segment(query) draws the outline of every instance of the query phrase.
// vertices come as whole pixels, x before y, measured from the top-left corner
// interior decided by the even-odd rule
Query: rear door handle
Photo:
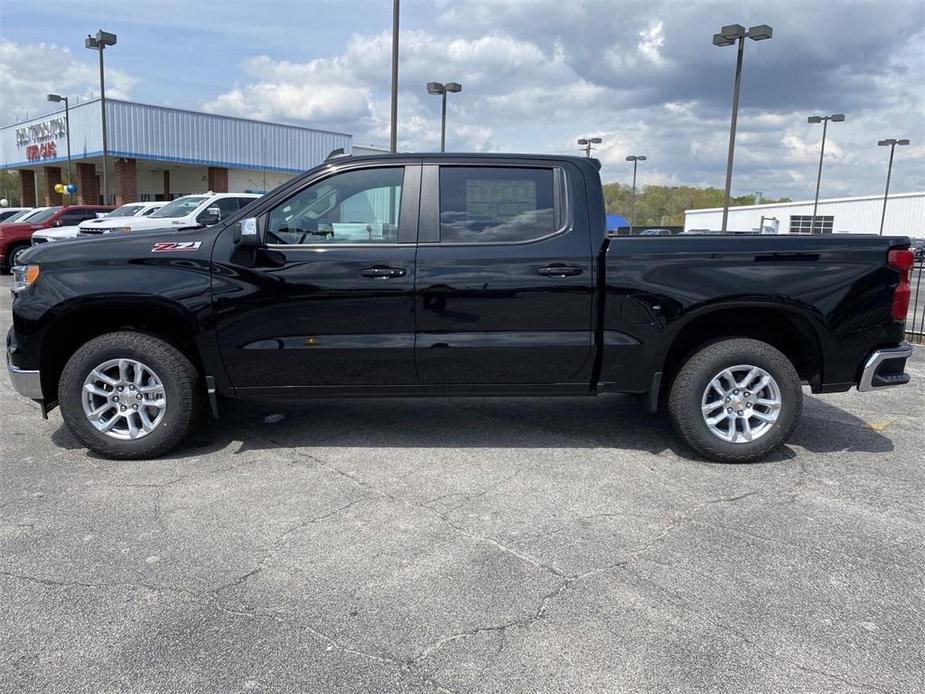
[[[536,271],[539,275],[551,277],[560,277],[575,276],[580,274],[584,271],[581,267],[570,266],[562,264],[554,264],[549,266],[540,268]]]
[[[407,273],[406,269],[383,266],[374,266],[363,270],[359,273],[362,277],[376,279],[386,279],[404,277]]]

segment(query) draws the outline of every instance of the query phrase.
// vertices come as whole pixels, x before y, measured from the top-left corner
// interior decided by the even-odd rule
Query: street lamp
[[[631,207],[629,225],[631,235],[632,233],[634,218],[634,214],[636,190],[636,182],[638,161],[646,161],[646,156],[642,155],[631,155],[626,157],[626,161],[630,161],[633,162],[633,179],[632,188]]]
[[[772,38],[772,28],[768,25],[758,25],[750,27],[747,32],[743,26],[735,24],[722,27],[721,31],[713,36],[713,45],[720,47],[731,46],[737,44],[737,58],[734,82],[732,112],[726,172],[723,214],[722,219],[722,232],[727,231],[727,224],[735,140],[744,48],[744,39],[747,38],[758,41]]]
[[[399,68],[398,64],[399,54],[399,31],[400,9],[400,0],[393,0],[392,48],[391,57],[391,88],[390,111],[390,152],[397,153],[397,126],[398,104],[398,76]]]
[[[589,138],[581,138],[577,140],[578,145],[583,145],[587,158],[591,158],[592,145],[602,143],[602,138],[598,137],[593,137]]]
[[[48,94],[46,99],[50,102],[57,103],[64,102],[65,108],[65,124],[66,132],[67,154],[67,180],[68,184],[72,184],[71,155],[70,137],[69,118],[69,102],[68,97],[56,94]]]
[[[892,167],[895,147],[898,145],[903,146],[911,144],[909,139],[893,139],[891,138],[878,141],[878,146],[890,146],[890,153],[887,176],[879,235],[883,236],[883,231],[887,201],[889,191]]]
[[[108,161],[107,130],[105,100],[104,65],[103,53],[106,47],[115,45],[117,41],[117,35],[99,29],[95,36],[88,35],[84,42],[86,48],[98,51],[99,57],[100,92],[100,101],[102,128],[102,200],[105,205],[108,197],[107,165]]]
[[[432,95],[439,95],[442,97],[441,120],[441,152],[445,152],[446,114],[446,105],[447,93],[456,93],[461,92],[461,84],[454,82],[445,83],[433,82],[429,82],[426,86],[428,93]]]
[[[813,213],[811,227],[811,233],[815,233],[818,201],[820,189],[821,177],[826,137],[827,125],[829,121],[836,122],[842,122],[846,119],[844,114],[833,114],[822,116],[812,116],[808,117],[807,122],[813,124],[823,123],[823,131],[817,177],[817,181],[814,202]]]

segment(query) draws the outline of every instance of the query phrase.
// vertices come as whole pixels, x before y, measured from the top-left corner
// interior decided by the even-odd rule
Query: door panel
[[[342,172],[302,189],[288,200],[265,210],[272,239],[278,242],[254,251],[235,250],[229,230],[220,235],[213,258],[229,258],[227,263],[215,265],[213,296],[218,318],[217,335],[225,366],[232,384],[244,394],[250,389],[296,390],[316,387],[414,385],[416,380],[413,352],[414,243],[399,242],[399,228],[416,228],[420,167],[407,166],[402,183],[399,166],[361,169],[367,173],[349,178],[357,170]],[[399,170],[399,186],[393,196],[372,180],[384,170]],[[331,199],[319,204],[314,186]],[[363,185],[379,186],[364,193]],[[323,218],[311,211],[324,208]]]
[[[472,167],[468,173],[453,172],[453,176],[436,175],[435,167],[425,167],[420,226],[421,239],[436,239],[418,245],[417,266],[415,359],[421,384],[556,384],[589,382],[592,365],[592,296],[594,273],[585,213],[568,204],[570,194],[564,179],[554,179],[557,190],[554,220],[526,212],[538,187],[548,185],[545,177],[496,176],[493,168],[486,177]],[[546,237],[526,242],[469,242],[487,230],[489,238],[513,238],[522,232],[515,227],[525,219],[541,233],[549,222]],[[467,242],[449,244],[437,240],[441,238],[463,239]],[[492,221],[501,216],[503,223]]]

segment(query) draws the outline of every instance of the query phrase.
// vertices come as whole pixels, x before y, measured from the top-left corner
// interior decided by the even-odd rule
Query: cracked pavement
[[[339,401],[304,403],[234,403],[175,454],[158,461],[116,462],[89,456],[64,429],[58,411],[43,422],[36,405],[16,396],[4,375],[0,386],[0,691],[21,692],[729,692],[911,692],[923,690],[925,639],[925,351],[919,349],[911,363],[912,385],[882,393],[809,397],[792,443],[765,463],[741,466],[704,463],[677,442],[663,418],[646,415],[635,398]],[[9,326],[8,277],[0,281],[0,329]]]

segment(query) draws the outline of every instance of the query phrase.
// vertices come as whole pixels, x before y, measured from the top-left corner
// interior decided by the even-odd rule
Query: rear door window
[[[554,234],[559,228],[556,200],[557,174],[553,168],[443,166],[440,170],[440,242],[445,243],[514,243],[534,240]]]

